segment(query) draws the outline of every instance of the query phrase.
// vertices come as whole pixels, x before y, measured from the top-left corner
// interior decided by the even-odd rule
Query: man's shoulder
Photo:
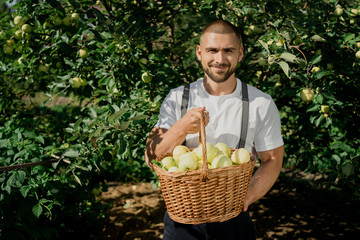
[[[270,95],[255,87],[251,85],[247,84],[248,88],[249,96],[249,98],[256,99],[260,100],[261,99],[265,99],[270,100],[273,98]]]

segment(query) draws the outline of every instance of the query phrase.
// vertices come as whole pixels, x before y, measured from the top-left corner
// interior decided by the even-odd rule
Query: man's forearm
[[[254,174],[251,180],[245,201],[244,206],[244,210],[246,211],[248,206],[261,198],[269,191],[276,181],[279,175],[282,166],[284,150],[284,145],[278,148],[265,153],[259,153],[261,159],[266,159],[262,161],[260,166]]]
[[[176,130],[176,126],[171,127],[173,128],[168,129],[154,128],[150,134],[146,145],[146,151],[145,156],[147,164],[148,163],[157,157],[170,152],[174,149],[175,146],[182,144],[186,136],[184,132]]]

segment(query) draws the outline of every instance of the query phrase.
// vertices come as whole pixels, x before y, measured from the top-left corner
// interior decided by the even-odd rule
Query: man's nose
[[[224,61],[224,53],[221,51],[219,51],[215,56],[215,61],[218,63],[223,63]]]

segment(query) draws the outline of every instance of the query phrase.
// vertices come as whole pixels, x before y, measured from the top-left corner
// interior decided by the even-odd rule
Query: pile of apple
[[[202,144],[192,150],[183,145],[178,145],[173,149],[172,156],[168,156],[161,159],[160,163],[162,168],[167,171],[172,172],[184,172],[194,170],[201,169],[203,163]],[[230,147],[223,143],[218,143],[214,145],[208,142],[206,144],[206,150],[208,166],[209,169],[213,169],[235,165],[239,165],[250,161],[250,153],[244,148],[237,149],[231,153]]]

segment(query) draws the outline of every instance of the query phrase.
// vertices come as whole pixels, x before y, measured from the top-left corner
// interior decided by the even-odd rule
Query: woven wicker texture
[[[202,117],[200,136],[200,143],[203,148],[203,168],[185,173],[177,172],[168,172],[154,164],[153,166],[159,180],[164,201],[170,217],[176,222],[188,224],[195,224],[226,221],[240,214],[242,210],[244,201],[252,175],[255,163],[253,156],[248,163],[215,169],[208,169],[206,153],[206,145],[204,120]],[[157,157],[158,162],[165,156]],[[166,154],[167,156],[172,154]]]

